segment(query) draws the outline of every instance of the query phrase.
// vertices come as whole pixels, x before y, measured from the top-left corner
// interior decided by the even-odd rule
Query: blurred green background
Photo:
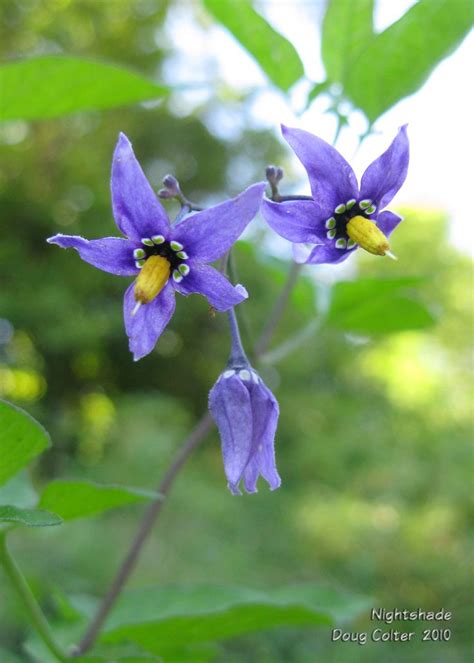
[[[448,244],[449,219],[443,210],[410,207],[403,210],[406,220],[393,237],[393,250],[401,259],[396,264],[367,255],[356,256],[357,275],[374,279],[401,276],[422,276],[416,295],[438,320],[432,327],[388,333],[363,333],[323,323],[293,354],[273,364],[262,363],[258,369],[281,403],[281,416],[276,445],[282,488],[271,494],[262,483],[258,495],[234,498],[226,490],[217,434],[213,432],[185,468],[131,580],[130,586],[201,581],[257,587],[312,582],[373,597],[373,606],[453,610],[451,642],[368,645],[330,644],[329,629],[280,629],[223,643],[218,662],[400,661],[467,661],[470,649],[470,584],[472,505],[470,343],[471,261]],[[74,115],[53,120],[6,123],[0,127],[0,203],[2,211],[2,239],[0,245],[0,396],[25,408],[50,431],[54,446],[35,467],[34,482],[39,486],[53,477],[89,479],[154,488],[175,450],[207,404],[207,393],[227,360],[228,340],[225,316],[210,317],[204,298],[179,298],[176,314],[151,356],[135,364],[129,352],[122,322],[122,294],[129,280],[98,272],[71,253],[46,245],[45,238],[59,232],[92,238],[116,234],[109,201],[110,163],[118,132],[126,132],[155,189],[166,172],[174,172],[189,197],[203,203],[220,200],[261,179],[267,162],[286,165],[288,190],[292,181],[290,157],[273,131],[247,130],[236,139],[225,137],[204,119],[210,108],[240,112],[244,126],[250,96],[233,96],[216,82],[216,94],[188,114],[180,112],[178,100]],[[54,51],[109,59],[153,76],[173,53],[167,2],[128,0],[117,2],[48,0],[0,4],[0,50],[3,58]],[[48,609],[52,590],[101,595],[120,562],[142,507],[130,507],[98,518],[12,536],[11,547]],[[241,311],[248,345],[264,323],[290,264],[277,256],[261,218],[236,250],[238,275],[252,295]],[[330,286],[316,268],[307,268],[275,340],[276,345],[320,315]],[[11,651],[19,651],[28,628],[9,588],[1,588],[0,643]],[[368,614],[349,628],[368,630]]]

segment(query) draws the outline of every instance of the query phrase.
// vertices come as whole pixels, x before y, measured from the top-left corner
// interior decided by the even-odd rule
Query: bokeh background
[[[307,268],[276,337],[274,348],[317,318],[322,321],[290,355],[262,363],[258,368],[280,401],[282,411],[276,445],[282,488],[271,494],[262,483],[259,494],[235,499],[226,490],[217,434],[213,432],[186,466],[130,584],[212,581],[261,588],[307,581],[372,597],[374,606],[453,610],[451,642],[375,645],[331,644],[328,629],[282,629],[232,640],[221,646],[218,662],[400,661],[402,652],[411,661],[467,661],[470,652],[472,533],[472,376],[470,372],[472,269],[465,240],[470,211],[464,190],[462,209],[439,206],[440,188],[420,175],[422,154],[413,164],[414,180],[393,206],[407,218],[392,239],[399,263],[359,254],[341,268]],[[45,244],[45,238],[59,232],[92,238],[115,234],[109,199],[110,163],[118,132],[126,132],[155,189],[166,172],[174,172],[190,198],[210,205],[263,178],[264,165],[275,162],[286,168],[283,192],[307,191],[301,168],[279,138],[278,122],[296,123],[332,141],[336,124],[320,97],[302,115],[301,88],[285,99],[256,75],[249,58],[197,3],[172,1],[14,0],[0,5],[0,51],[3,58],[62,52],[121,63],[159,80],[196,82],[195,89],[173,93],[169,100],[34,122],[14,121],[0,126],[0,203],[2,211],[0,258],[0,396],[25,408],[50,430],[54,445],[35,468],[34,481],[39,486],[52,477],[89,479],[154,488],[175,450],[206,406],[208,391],[227,360],[228,340],[225,316],[210,317],[204,298],[179,298],[175,317],[151,355],[137,364],[132,361],[122,323],[122,294],[129,280],[98,272],[75,255]],[[47,604],[53,590],[101,595],[120,562],[141,511],[138,506],[95,519],[13,536],[11,545],[34,587]],[[434,318],[431,326],[400,323],[372,329],[369,324],[326,325],[322,314],[338,280],[381,279],[420,276],[414,295]],[[271,237],[259,218],[236,248],[237,274],[252,295],[241,311],[247,345],[256,338],[285,279],[291,255],[290,245]],[[355,156],[365,164],[385,148],[399,124],[414,117],[423,125],[418,109],[429,104],[422,91],[383,117],[379,132]],[[20,651],[27,629],[10,590],[0,588],[0,641],[10,651]],[[260,10],[291,31],[295,13],[309,12],[313,21],[315,62],[324,3],[259,3]],[[451,157],[466,147],[447,139],[453,154],[429,154],[454,188],[457,168]],[[364,120],[349,112],[350,121],[337,144],[350,159]],[[464,67],[464,47],[441,66],[450,68],[449,81]],[[350,628],[366,631],[370,626],[366,613]],[[309,53],[307,25],[301,37],[301,54]],[[422,142],[415,123],[412,138],[420,156]],[[441,96],[435,73],[427,85]],[[462,75],[452,83],[462,95]],[[379,302],[376,316],[384,315],[384,304]]]

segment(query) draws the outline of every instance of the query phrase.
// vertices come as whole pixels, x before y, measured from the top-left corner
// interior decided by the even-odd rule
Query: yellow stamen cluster
[[[150,302],[159,294],[166,284],[170,276],[171,265],[167,259],[161,256],[153,255],[147,259],[138,276],[135,283],[134,295],[137,302],[141,304],[146,304]]]
[[[391,258],[390,246],[387,238],[374,222],[362,216],[355,216],[347,223],[346,230],[349,237],[360,246],[367,251],[376,255],[389,255]]]

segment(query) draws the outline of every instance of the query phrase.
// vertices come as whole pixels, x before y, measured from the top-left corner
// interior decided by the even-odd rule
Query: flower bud
[[[267,180],[273,185],[278,185],[284,175],[283,168],[272,165],[267,166],[265,171]]]
[[[240,366],[231,366],[221,374],[211,391],[209,397],[209,407],[220,433],[225,471],[230,491],[234,494],[241,494],[239,484],[242,479],[247,493],[257,492],[256,483],[260,474],[266,480],[273,491],[280,486],[281,480],[276,469],[274,451],[274,440],[279,413],[279,406],[274,396],[251,366],[247,363]]]
[[[172,174],[167,174],[162,181],[163,185],[169,192],[171,197],[175,197],[181,194],[180,186],[178,180]]]

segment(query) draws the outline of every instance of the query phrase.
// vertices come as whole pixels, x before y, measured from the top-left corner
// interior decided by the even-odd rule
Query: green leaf
[[[124,68],[104,62],[65,56],[41,56],[5,64],[0,67],[0,120],[48,118],[60,116],[79,111],[105,109],[136,102],[160,98],[168,91],[164,86],[156,84],[139,74]]]
[[[348,72],[358,54],[366,48],[373,38],[373,18],[374,0],[329,0],[323,22],[321,52],[327,76],[330,81],[344,83]]]
[[[436,65],[459,45],[472,26],[473,13],[472,2],[468,0],[419,0],[407,13],[368,43],[347,71],[344,79],[346,95],[364,112],[371,123],[401,99],[415,92],[420,88]]]
[[[42,426],[23,410],[4,401],[0,401],[0,486],[4,483],[36,456],[50,446],[49,436]]]
[[[68,520],[95,515],[111,509],[131,504],[146,502],[156,500],[161,497],[158,493],[141,489],[114,485],[102,485],[87,481],[75,481],[55,480],[46,485],[40,499],[39,506],[53,511],[61,516],[64,520]]]
[[[271,27],[263,17],[255,11],[250,0],[203,0],[206,8],[236,39],[256,60],[269,79],[279,88],[286,91],[304,75],[304,68],[297,52],[291,43]]]
[[[331,302],[326,320],[327,324],[345,331],[364,334],[382,334],[429,327],[434,323],[434,317],[423,304],[412,297],[404,294],[406,290],[410,290],[422,280],[417,277],[390,279],[363,279],[352,282],[338,282],[333,289]]]
[[[308,626],[331,625],[336,621],[350,619],[367,607],[366,600],[310,585],[260,591],[244,588],[203,585],[191,587],[160,587],[128,592],[120,598],[116,607],[108,620],[101,638],[102,642],[114,643],[132,641],[149,651],[158,654],[179,642],[194,643],[219,640],[278,626]]]
[[[60,517],[55,514],[44,510],[36,509],[27,509],[9,505],[0,505],[0,522],[8,522],[33,527],[39,527],[57,525],[61,524],[62,520]]]

